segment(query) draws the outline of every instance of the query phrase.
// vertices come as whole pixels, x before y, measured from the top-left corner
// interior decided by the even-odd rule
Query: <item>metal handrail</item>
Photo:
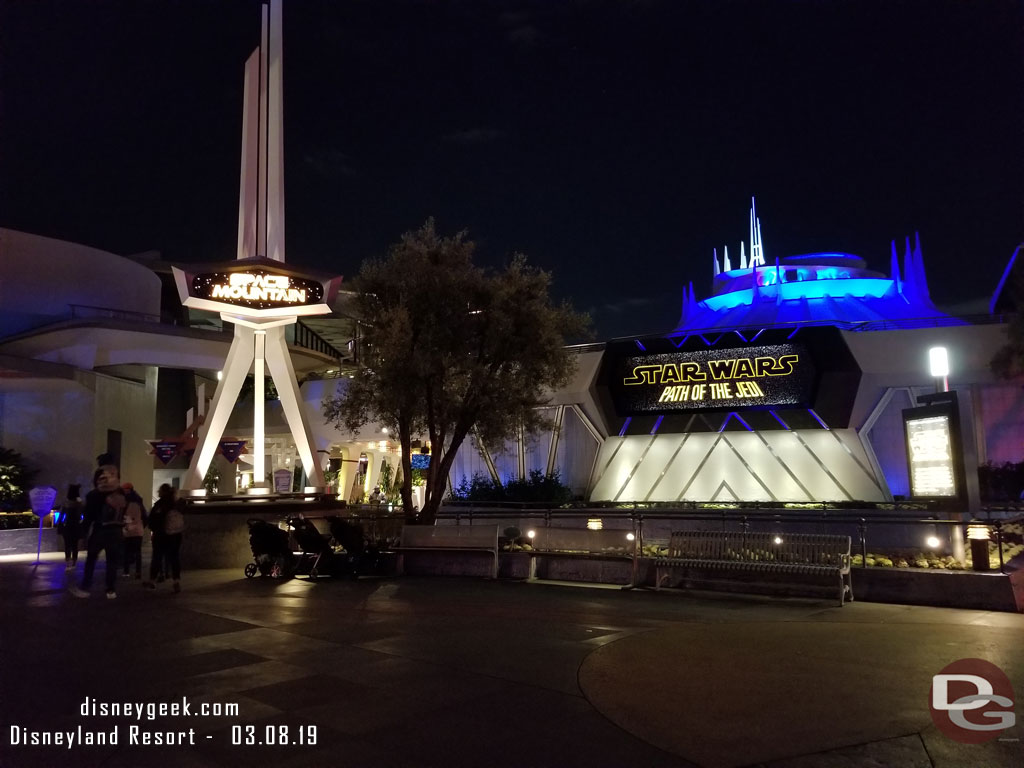
[[[638,548],[642,548],[644,520],[676,520],[694,522],[715,522],[725,528],[729,523],[737,524],[745,531],[751,523],[770,523],[799,525],[828,523],[840,525],[856,525],[862,558],[861,567],[866,567],[867,551],[867,534],[869,525],[912,525],[943,526],[950,528],[966,526],[968,521],[954,517],[940,517],[936,514],[921,516],[893,514],[895,511],[880,510],[883,514],[864,516],[863,511],[827,509],[816,515],[782,509],[751,509],[737,510],[720,508],[716,515],[709,510],[683,509],[652,511],[633,508],[537,509],[511,503],[502,508],[446,505],[438,514],[438,519],[454,519],[457,526],[465,518],[470,526],[477,520],[489,520],[514,517],[543,520],[546,527],[555,519],[600,517],[606,519],[629,520],[635,534]],[[972,520],[972,524],[984,524],[995,533],[995,541],[999,559],[999,573],[1006,574],[1002,547],[1003,539],[1002,526],[1004,521],[990,517],[985,520]],[[948,510],[935,510],[947,515],[954,514]]]
[[[327,341],[315,331],[301,321],[297,321],[295,328],[294,342],[296,346],[299,346],[335,359],[340,361],[344,358],[344,354]]]
[[[68,304],[72,319],[80,319],[103,318],[151,323],[161,323],[161,316],[152,314],[113,308],[74,304]]]

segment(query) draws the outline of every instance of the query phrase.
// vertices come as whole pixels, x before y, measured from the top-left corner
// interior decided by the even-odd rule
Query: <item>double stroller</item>
[[[294,574],[297,563],[297,559],[291,549],[288,532],[279,528],[277,524],[254,518],[247,521],[249,529],[249,540],[254,560],[245,566],[244,573],[247,578],[252,578],[258,575],[279,578],[289,578]]]
[[[312,522],[299,516],[287,520],[295,540],[302,552],[295,574],[305,574],[312,580],[322,576],[344,576],[358,578],[359,565],[365,546],[361,527],[347,522],[336,516],[327,517],[330,531],[329,537],[321,533]]]
[[[331,536],[323,535],[313,522],[300,515],[286,519],[287,532],[274,523],[252,518],[248,521],[250,545],[255,560],[245,566],[245,577],[252,578],[258,575],[285,578],[303,575],[312,580],[322,576],[346,576],[357,579],[365,548],[362,527],[335,516],[327,517]],[[299,552],[293,551],[292,538]]]

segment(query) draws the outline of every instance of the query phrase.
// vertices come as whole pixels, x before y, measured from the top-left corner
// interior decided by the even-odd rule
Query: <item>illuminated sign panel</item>
[[[176,267],[172,270],[183,305],[195,309],[226,313],[231,316],[259,320],[331,313],[330,303],[335,296],[341,281],[340,277],[321,278],[314,273],[298,269],[270,259],[259,257],[203,266],[192,270]]]
[[[720,408],[799,406],[809,402],[815,378],[815,370],[806,348],[796,344],[776,344],[766,346],[701,350],[626,357],[619,361],[610,380],[612,396],[619,414],[655,413]]]
[[[193,276],[191,295],[201,299],[206,299],[251,309],[271,309],[320,303],[324,297],[322,283],[297,277],[269,273],[264,269],[243,272],[221,273],[203,273]]]
[[[949,414],[939,414],[917,418],[906,418],[905,425],[909,462],[911,495],[915,497],[954,497],[958,495],[956,484],[952,432]]]

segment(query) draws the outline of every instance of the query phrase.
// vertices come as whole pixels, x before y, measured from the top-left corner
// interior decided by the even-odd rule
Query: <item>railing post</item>
[[[867,552],[866,549],[866,533],[867,527],[865,518],[860,518],[858,525],[859,536],[862,559],[861,567],[866,567]]]
[[[999,570],[1000,574],[1005,574],[1004,556],[1002,546],[1002,520],[998,519],[994,521],[994,525],[996,534],[996,544],[999,557]]]

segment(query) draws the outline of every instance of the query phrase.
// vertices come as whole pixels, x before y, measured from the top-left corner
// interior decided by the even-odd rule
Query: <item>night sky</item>
[[[750,196],[756,194],[767,259],[819,250],[851,251],[887,273],[890,241],[919,232],[934,299],[947,306],[989,297],[1024,230],[1024,4],[1010,0],[731,2],[727,0],[534,1],[286,0],[284,10],[287,261],[353,276],[360,264],[433,215],[443,233],[467,228],[484,264],[499,265],[515,250],[554,274],[555,293],[594,315],[597,338],[665,330],[676,325],[683,285],[692,280],[701,299],[710,289],[712,248],[728,245],[734,264],[746,232]],[[259,38],[259,3],[253,0],[102,1],[0,0],[0,225],[126,254],[153,249],[172,261],[216,261],[235,257],[243,65]]]

